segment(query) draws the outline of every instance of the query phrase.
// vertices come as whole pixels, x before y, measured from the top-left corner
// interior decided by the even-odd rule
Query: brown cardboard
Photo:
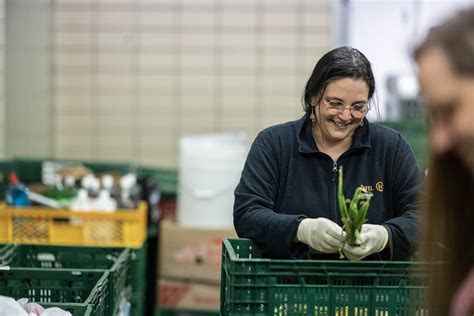
[[[189,280],[219,283],[220,279],[222,247],[222,240],[225,238],[236,238],[236,234],[234,230],[226,229],[221,230],[190,228],[180,226],[172,221],[165,220],[160,223],[159,268],[159,276],[163,278],[170,278],[184,280]]]
[[[158,297],[157,301],[160,308],[187,309],[213,311],[218,312],[220,307],[220,286],[193,282],[178,281],[163,279],[158,279]]]

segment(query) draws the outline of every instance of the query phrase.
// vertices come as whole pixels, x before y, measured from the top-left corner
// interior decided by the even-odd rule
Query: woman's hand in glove
[[[342,247],[345,237],[345,233],[339,225],[329,219],[320,217],[315,219],[307,218],[303,219],[299,224],[296,237],[298,241],[306,244],[317,251],[327,253],[333,253],[338,251]]]
[[[382,251],[386,246],[388,242],[388,232],[386,228],[381,225],[367,224],[363,224],[362,227],[359,238],[358,237],[357,243],[361,246],[350,246],[348,243],[344,244],[343,251],[344,255],[351,260],[360,260],[372,254]]]

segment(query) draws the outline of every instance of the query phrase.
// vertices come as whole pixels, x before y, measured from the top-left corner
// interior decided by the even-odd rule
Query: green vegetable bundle
[[[359,186],[354,193],[352,200],[346,199],[345,198],[342,191],[343,183],[343,169],[341,165],[339,169],[338,192],[338,198],[339,206],[342,218],[341,219],[343,223],[343,229],[346,233],[346,242],[352,246],[361,246],[357,242],[362,226],[366,221],[366,217],[370,202],[371,196],[367,194],[367,190]]]

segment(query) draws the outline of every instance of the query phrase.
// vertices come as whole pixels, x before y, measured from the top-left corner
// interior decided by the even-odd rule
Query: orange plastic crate
[[[136,209],[132,210],[119,209],[115,212],[109,213],[96,211],[86,212],[78,212],[65,209],[53,209],[40,207],[14,208],[4,205],[0,206],[0,243],[44,244],[53,245],[86,246],[117,247],[125,247],[140,248],[145,240],[147,231],[147,203],[142,201]]]

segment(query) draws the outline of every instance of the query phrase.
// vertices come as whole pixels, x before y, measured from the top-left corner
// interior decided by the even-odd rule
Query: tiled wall
[[[50,32],[50,5],[49,0],[5,0],[4,29],[5,27],[4,74],[3,78],[5,90],[5,123],[4,134],[6,156],[11,157],[23,156],[32,158],[39,157],[50,157],[52,150],[52,127],[51,96],[50,83],[51,77]]]
[[[330,46],[330,0],[180,0],[99,0],[52,0],[52,51],[53,157],[89,160],[127,161],[156,166],[176,166],[179,137],[183,134],[209,132],[246,131],[251,141],[258,131],[269,125],[298,118],[302,114],[301,93],[315,62]]]

